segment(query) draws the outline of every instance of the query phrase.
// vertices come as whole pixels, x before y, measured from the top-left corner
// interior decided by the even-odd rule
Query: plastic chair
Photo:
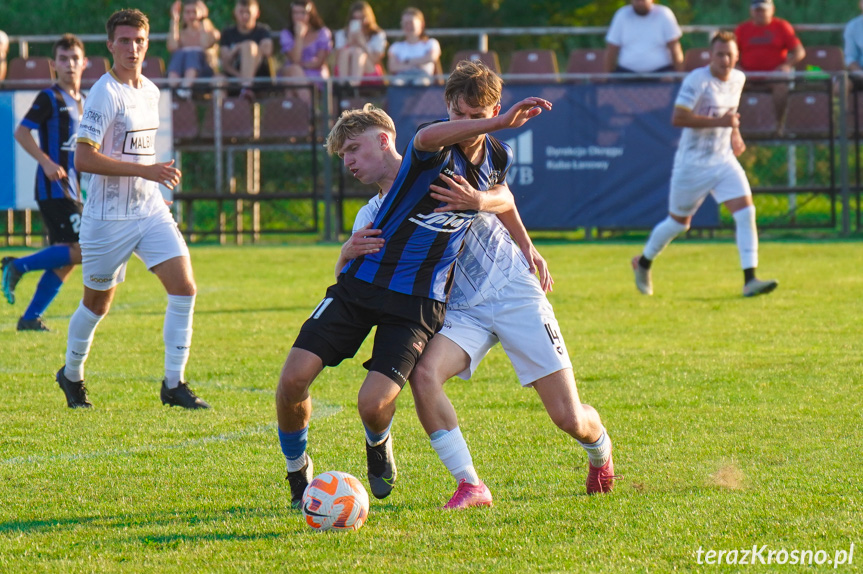
[[[535,49],[529,49],[525,50],[519,50],[512,53],[508,74],[539,74],[548,75],[550,81],[558,81],[558,64],[555,52],[551,50]],[[524,80],[512,79],[509,83],[527,83],[534,82],[537,80]]]
[[[309,103],[299,97],[286,96],[264,100],[261,104],[260,138],[277,139],[288,139],[292,141],[306,140],[311,137],[313,120]]]
[[[88,57],[88,64],[82,74],[82,87],[89,88],[107,72],[110,66],[107,58],[96,56]]]
[[[145,58],[142,64],[142,74],[150,79],[158,79],[165,78],[165,65],[163,59],[160,57],[154,56],[150,56]]]
[[[24,58],[16,57],[9,62],[7,72],[7,77],[4,83],[4,88],[9,89],[27,89],[40,90],[52,85],[54,81],[54,76],[50,58],[46,57],[38,57]]]
[[[786,117],[784,129],[785,135],[792,138],[815,139],[828,137],[831,130],[831,99],[829,93],[821,92],[795,92],[788,95]]]
[[[743,93],[738,110],[740,114],[740,130],[744,138],[768,138],[776,136],[778,126],[773,98],[771,93]]]
[[[687,49],[684,55],[684,69],[688,72],[700,67],[707,66],[710,62],[711,51],[709,47],[704,47],[702,48],[693,48]]]
[[[464,60],[475,61],[480,61],[497,74],[501,74],[501,69],[498,54],[494,51],[463,50],[456,53],[452,61],[451,70],[454,70],[459,62]]]
[[[176,140],[191,140],[196,138],[198,134],[197,107],[193,102],[186,100],[175,100],[172,101],[172,122],[173,138]]]
[[[570,52],[567,65],[566,72],[572,74],[588,74],[605,73],[605,49],[599,48],[594,49],[576,49]]]
[[[253,113],[252,104],[244,98],[238,97],[228,97],[223,100],[221,119],[222,119],[222,138],[237,139],[251,139],[253,135]],[[206,106],[200,133],[201,137],[210,139],[215,137],[214,114],[214,104],[210,101]]]
[[[842,48],[837,46],[819,45],[819,46],[806,46],[806,54],[803,60],[797,64],[796,69],[799,71],[806,71],[810,65],[827,72],[835,72],[845,70],[844,56]]]

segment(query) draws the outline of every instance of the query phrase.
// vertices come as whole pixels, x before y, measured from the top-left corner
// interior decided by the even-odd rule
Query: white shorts
[[[105,291],[123,282],[128,261],[133,253],[140,257],[149,270],[160,263],[179,256],[189,256],[189,250],[168,209],[142,219],[128,220],[97,220],[84,215],[80,231],[80,243],[82,254],[82,267],[85,286],[98,291]]]
[[[526,387],[541,378],[563,369],[572,367],[553,309],[535,276],[525,273],[515,279],[492,297],[468,309],[455,309],[447,311],[442,329],[437,333],[453,341],[470,356],[470,367],[457,375],[464,380],[469,379],[490,349],[499,341],[511,362],[521,384]]]
[[[670,189],[669,206],[669,212],[674,215],[685,217],[693,215],[698,209],[708,194],[711,193],[716,201],[720,204],[733,199],[746,196],[751,196],[751,189],[744,170],[735,158],[730,161],[712,166],[703,166],[691,165],[683,167],[675,166],[672,173]]]

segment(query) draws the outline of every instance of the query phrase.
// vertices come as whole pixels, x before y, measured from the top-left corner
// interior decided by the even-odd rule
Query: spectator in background
[[[0,81],[5,80],[7,72],[7,61],[9,45],[9,39],[7,34],[0,29]]]
[[[387,41],[385,32],[377,25],[374,13],[368,2],[361,0],[350,5],[348,20],[344,29],[335,32],[336,66],[336,76],[342,78],[363,76],[377,78],[385,75],[381,63],[386,50]]]
[[[253,88],[256,78],[272,79],[270,58],[273,54],[273,44],[270,27],[257,21],[261,12],[258,0],[237,0],[234,11],[236,25],[222,30],[220,44],[220,56],[222,71],[226,76],[240,79],[242,88],[240,92],[241,96],[250,100],[255,100]]]
[[[401,21],[401,28],[405,35],[405,40],[393,43],[389,49],[387,65],[390,74],[402,77],[407,81],[414,84],[427,85],[431,83],[430,77],[440,73],[440,60],[441,50],[439,42],[433,38],[429,38],[425,32],[426,25],[423,13],[417,8],[409,7],[402,12]]]
[[[606,38],[607,44],[605,66],[608,73],[655,73],[677,71],[683,71],[683,54],[680,42],[682,34],[674,14],[668,7],[654,4],[652,0],[630,0],[630,5],[620,8],[613,17]]]
[[[863,86],[863,15],[859,15],[848,22],[844,30],[844,51],[845,63],[848,69],[851,73],[851,78],[855,87],[859,89]],[[860,10],[863,11],[863,0],[860,1]]]
[[[172,54],[168,69],[169,86],[176,89],[182,77],[182,87],[175,92],[179,97],[189,99],[195,78],[199,77],[208,78],[213,76],[214,72],[213,66],[215,62],[212,56],[212,50],[219,40],[220,34],[209,19],[207,5],[201,0],[176,0],[171,7],[171,19],[167,41],[167,48]]]
[[[327,59],[333,47],[332,33],[325,25],[313,1],[295,0],[291,2],[291,14],[293,29],[283,29],[280,36],[281,49],[286,59],[284,64],[280,71],[280,76],[289,77],[329,78],[329,74]]]
[[[740,51],[740,67],[746,72],[781,72],[792,73],[795,67],[805,56],[805,50],[790,23],[785,20],[774,17],[775,7],[772,0],[751,0],[750,7],[751,19],[738,25],[735,31]],[[783,118],[788,92],[788,83],[783,81],[769,83],[778,119]],[[749,85],[758,82],[750,77]]]

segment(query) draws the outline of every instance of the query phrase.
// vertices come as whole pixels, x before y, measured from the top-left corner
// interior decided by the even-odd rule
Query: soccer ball
[[[306,523],[312,528],[320,531],[331,530],[358,530],[365,522],[369,509],[369,498],[365,489],[358,479],[346,472],[330,471],[317,475],[307,487],[302,497],[302,508]]]

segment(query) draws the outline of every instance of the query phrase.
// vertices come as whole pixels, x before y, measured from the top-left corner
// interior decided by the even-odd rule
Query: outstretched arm
[[[543,110],[551,110],[552,106],[551,102],[537,97],[531,97],[523,100],[514,105],[504,114],[486,118],[461,119],[435,123],[425,127],[417,133],[414,142],[415,148],[421,151],[438,151],[449,145],[454,145],[462,141],[495,131],[522,126],[529,120],[541,114]]]

